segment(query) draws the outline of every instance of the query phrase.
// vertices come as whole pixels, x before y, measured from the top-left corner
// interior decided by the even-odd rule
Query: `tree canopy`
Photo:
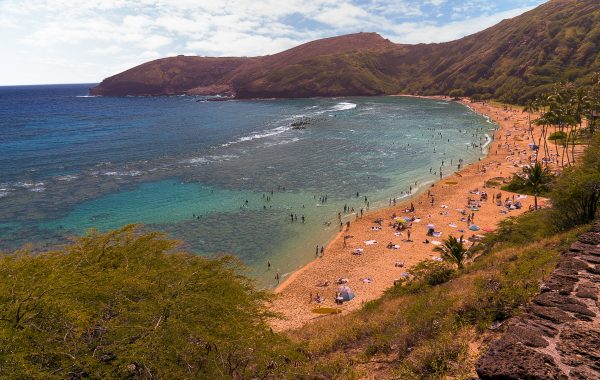
[[[230,257],[210,259],[183,253],[171,253],[177,244],[157,233],[142,233],[134,225],[104,234],[93,231],[61,250],[37,255],[23,252],[0,256],[0,378],[251,378],[272,375],[279,361],[290,360],[278,347],[290,347],[269,329],[266,320],[270,316],[264,307],[269,295],[256,290],[252,282],[240,274],[240,264]]]

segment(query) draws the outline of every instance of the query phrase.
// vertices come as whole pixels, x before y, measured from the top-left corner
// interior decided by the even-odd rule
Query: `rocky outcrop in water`
[[[477,362],[477,372],[480,379],[490,380],[529,379],[600,379],[600,222],[597,222],[590,231],[580,236],[577,242],[572,245],[568,251],[562,254],[556,270],[542,286],[541,291],[526,307],[525,313],[509,321],[505,332],[501,338],[491,343],[488,350]]]

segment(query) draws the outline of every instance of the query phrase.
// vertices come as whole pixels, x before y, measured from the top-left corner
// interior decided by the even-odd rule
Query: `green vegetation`
[[[454,99],[454,100],[458,100],[462,97],[464,96],[464,90],[460,89],[453,89],[455,90],[451,90],[448,95]]]
[[[155,233],[140,233],[131,226],[106,234],[93,232],[61,250],[38,255],[22,252],[0,257],[0,378],[74,379],[79,378],[258,378],[277,374],[281,363],[294,357],[296,351],[290,351],[284,338],[271,332],[265,321],[269,314],[263,306],[270,296],[255,290],[251,282],[239,274],[239,264],[228,257],[210,260],[182,253],[165,253],[173,250],[175,243]]]
[[[537,210],[538,208],[538,195],[542,192],[548,190],[548,185],[552,179],[552,176],[550,171],[547,167],[543,167],[539,162],[535,162],[535,163],[522,169],[525,175],[524,181],[525,187],[530,189],[533,193],[534,197],[534,209]]]
[[[538,196],[545,196],[549,193],[551,183],[554,179],[554,176],[547,167],[536,161],[534,164],[524,167],[522,173],[514,174],[510,182],[501,188],[502,190],[514,192],[522,194],[534,195],[534,206],[537,211],[538,205]]]
[[[469,257],[469,253],[467,249],[464,245],[462,236],[458,239],[451,235],[446,239],[442,245],[434,247],[433,251],[440,253],[442,258],[457,265],[458,269],[462,269],[464,261]]]
[[[553,132],[548,138],[548,140],[552,141],[559,140],[559,141],[566,140],[567,136],[567,133],[563,131],[559,131],[557,132]]]
[[[542,160],[546,163],[556,160],[563,168],[574,164],[576,160],[575,146],[589,140],[593,134],[597,120],[597,116],[600,111],[600,74],[595,74],[592,87],[586,90],[577,87],[572,83],[562,83],[555,85],[549,93],[541,95],[528,103],[524,111],[527,112],[530,126],[531,138],[534,139],[532,123],[542,128],[537,142],[536,162],[541,149],[543,153]],[[530,117],[535,112],[541,112],[540,117],[532,122]],[[554,142],[555,153],[548,146],[547,141]],[[548,137],[548,130],[553,126],[554,130]],[[584,121],[587,121],[587,128],[584,128]],[[556,156],[555,160],[552,155]]]
[[[557,219],[564,228],[590,222],[595,219],[600,203],[600,135],[596,134],[593,138],[591,144],[586,151],[580,164],[566,169],[558,179],[550,195]]]

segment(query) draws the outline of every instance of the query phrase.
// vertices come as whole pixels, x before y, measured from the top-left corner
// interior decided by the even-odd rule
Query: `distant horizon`
[[[101,82],[90,82],[92,83],[84,82],[74,82],[72,83],[41,83],[23,84],[1,85],[0,83],[0,88],[13,87],[27,87],[46,86],[58,86],[79,85],[96,85],[100,83]]]
[[[379,0],[375,2],[363,0],[341,0],[335,3],[325,0],[291,0],[284,3],[270,0],[258,4],[248,0],[233,0],[225,5],[200,1],[193,3],[172,1],[166,5],[158,0],[149,0],[140,4],[132,0],[107,3],[81,3],[66,9],[62,0],[34,0],[24,3],[17,0],[0,1],[0,32],[3,36],[3,59],[0,72],[0,86],[99,83],[105,78],[154,59],[179,55],[221,57],[248,57],[274,54],[313,40],[361,32],[374,32],[398,44],[439,43],[452,41],[483,30],[503,20],[517,16],[545,2],[541,0],[467,0]]]

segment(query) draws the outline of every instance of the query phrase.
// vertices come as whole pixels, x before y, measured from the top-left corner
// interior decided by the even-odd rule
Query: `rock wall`
[[[590,231],[580,236],[567,252],[562,254],[557,267],[546,283],[541,286],[541,291],[525,309],[525,313],[508,321],[506,330],[501,338],[491,343],[488,350],[477,362],[477,373],[480,379],[506,380],[511,379],[600,379],[600,304],[599,300],[600,288],[600,222],[596,222]]]

